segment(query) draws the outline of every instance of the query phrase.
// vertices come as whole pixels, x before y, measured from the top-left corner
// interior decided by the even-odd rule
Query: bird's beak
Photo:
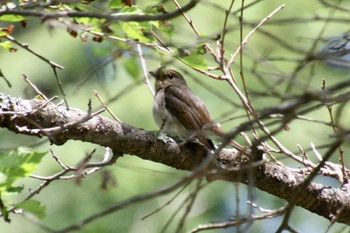
[[[150,71],[149,74],[155,78],[156,79],[157,79],[156,72]]]
[[[163,80],[165,77],[165,72],[163,68],[160,68],[156,71],[151,71],[148,73],[152,76],[157,80]]]

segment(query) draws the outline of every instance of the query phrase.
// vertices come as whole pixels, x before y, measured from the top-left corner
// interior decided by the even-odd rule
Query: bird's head
[[[148,72],[156,79],[155,86],[156,91],[160,91],[159,90],[171,85],[187,85],[185,80],[182,75],[178,72],[174,70],[170,69],[164,69],[160,68],[155,72]]]

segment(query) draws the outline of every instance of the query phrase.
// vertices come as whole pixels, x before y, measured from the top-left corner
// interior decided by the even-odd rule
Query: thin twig
[[[3,78],[4,82],[5,81],[9,88],[13,87],[12,86],[12,84],[10,82],[5,76],[0,69],[0,77]]]
[[[63,66],[60,65],[48,59],[41,55],[29,48],[28,44],[27,44],[20,42],[10,35],[6,35],[5,38],[10,41],[18,45],[22,48],[26,50],[34,55],[40,59],[47,63],[51,66],[59,69],[63,69]],[[0,14],[1,16],[1,12],[0,10]]]
[[[56,81],[58,85],[63,98],[64,102],[66,106],[67,110],[69,110],[68,102],[67,101],[66,96],[63,89],[62,84],[57,72],[57,67],[52,65],[51,66],[53,70]]]
[[[341,163],[342,171],[342,175],[343,179],[340,181],[344,184],[347,184],[349,180],[348,176],[346,172],[344,158],[344,151],[341,146],[340,144],[338,148],[340,163]],[[334,120],[333,113],[332,109],[333,109],[331,104],[326,104],[326,105],[330,119],[333,131],[335,134],[336,136],[339,132],[339,129],[335,126],[335,122]],[[324,79],[322,82],[322,90],[326,91],[326,82]],[[327,101],[327,92],[324,92],[324,97],[326,103]]]
[[[232,54],[230,59],[227,65],[228,66],[230,67],[234,61],[236,57],[239,53],[243,46],[247,43],[250,36],[260,27],[270,19],[271,19],[271,17],[279,11],[283,9],[284,8],[286,4],[282,4],[261,21],[254,29],[250,31],[236,51]]]
[[[283,232],[283,230],[289,227],[288,223],[290,219],[291,215],[296,203],[297,199],[300,198],[300,193],[307,188],[307,187],[319,172],[320,170],[330,158],[332,155],[336,150],[341,143],[341,141],[337,141],[333,143],[333,144],[328,150],[325,154],[321,161],[313,170],[307,177],[303,182],[303,183],[299,185],[299,188],[297,192],[293,194],[293,196],[289,201],[288,205],[286,207],[286,213],[280,226],[276,232],[279,233]]]
[[[98,92],[95,90],[93,90],[93,91],[95,95],[103,106],[108,112],[117,122],[122,123],[122,122],[108,107],[100,96]]]
[[[259,215],[253,215],[251,216],[238,218],[234,220],[230,221],[215,223],[199,225],[195,228],[190,231],[190,233],[194,233],[212,229],[222,229],[234,226],[239,226],[254,220],[264,220],[280,216],[285,212],[286,207],[282,207],[282,208],[270,212],[265,214]]]
[[[63,90],[62,85],[57,73],[57,69],[63,69],[63,66],[60,65],[48,59],[31,49],[30,49],[28,44],[25,44],[17,40],[13,37],[10,35],[6,35],[5,38],[10,41],[18,45],[22,48],[26,50],[45,62],[49,64],[52,68],[53,69],[57,84],[58,84],[59,88],[64,100],[67,109],[69,109],[68,103],[66,99],[66,96]]]
[[[36,92],[38,93],[41,98],[47,101],[49,101],[49,100],[35,85],[31,82],[26,74],[22,73],[22,74],[24,81],[26,81],[35,91]]]
[[[140,202],[144,201],[166,194],[175,190],[188,182],[193,179],[193,174],[191,174],[191,175],[184,178],[168,187],[151,192],[132,197],[123,201],[118,202],[112,205],[106,209],[96,213],[86,218],[79,222],[77,222],[63,229],[56,231],[56,233],[65,233],[80,229],[81,228],[91,222],[95,220],[104,216],[125,208],[128,206],[136,204]]]
[[[143,56],[142,48],[140,44],[138,42],[136,45],[142,68],[144,76],[144,81],[152,95],[153,97],[155,94],[155,93],[150,83],[149,79],[149,75],[147,71],[146,62]]]
[[[188,199],[183,203],[188,202],[185,212],[181,218],[180,223],[179,221],[178,226],[176,232],[181,233],[179,232],[183,232],[183,226],[184,228],[186,218],[189,214],[193,206],[195,201],[198,196],[199,191],[204,187],[210,183],[201,184],[203,183],[203,179],[199,179],[197,182],[195,189],[189,196]]]
[[[155,214],[167,206],[177,198],[190,183],[188,183],[184,185],[172,198],[155,210],[141,218],[141,220],[144,220],[149,217]]]
[[[222,70],[225,58],[224,56],[225,50],[225,39],[227,32],[227,25],[229,16],[233,6],[233,4],[235,1],[236,0],[231,0],[231,2],[229,6],[228,10],[225,10],[225,17],[223,26],[222,31],[222,35],[220,41],[220,47],[219,51],[220,55],[219,54],[220,66]]]
[[[196,35],[198,38],[202,36],[200,34],[199,32],[193,23],[193,22],[187,15],[183,10],[182,14],[185,19],[193,30]],[[211,55],[212,55],[215,60],[217,60],[217,56],[214,51],[210,44],[206,43],[204,45],[207,50],[208,51],[209,51]],[[176,6],[178,10],[182,9],[185,7],[181,7],[177,0],[173,0],[173,1]]]

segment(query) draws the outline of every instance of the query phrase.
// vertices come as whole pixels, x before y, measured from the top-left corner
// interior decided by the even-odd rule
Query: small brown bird
[[[216,124],[211,119],[208,111],[204,102],[191,91],[182,75],[178,72],[174,70],[160,68],[155,72],[149,72],[156,79],[155,86],[156,93],[155,95],[153,109],[153,114],[156,124],[160,127],[162,131],[170,136],[177,136],[185,140],[189,140],[195,138],[199,140],[208,150],[214,150],[215,147],[212,141],[206,137],[207,131],[211,131],[220,136],[224,134]]]

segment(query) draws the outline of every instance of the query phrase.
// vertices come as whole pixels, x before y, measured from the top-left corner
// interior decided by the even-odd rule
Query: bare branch
[[[157,15],[138,15],[132,14],[128,15],[124,14],[109,14],[97,12],[68,11],[56,12],[43,11],[31,10],[21,10],[5,8],[0,11],[0,15],[15,15],[28,16],[39,17],[45,20],[55,18],[63,18],[86,17],[91,18],[104,19],[110,21],[136,21],[138,22],[147,21],[168,20],[176,17],[184,12],[188,11],[197,5],[199,0],[192,0],[180,9],[177,9],[171,12]]]
[[[0,106],[3,111],[10,110],[14,112],[34,112],[33,114],[29,114],[24,118],[19,116],[12,119],[9,115],[0,115],[0,127],[9,129],[14,132],[32,135],[44,136],[40,130],[34,132],[30,130],[21,132],[17,128],[25,126],[29,129],[34,126],[31,122],[41,125],[42,129],[60,127],[57,125],[70,125],[63,130],[58,131],[51,135],[53,143],[60,145],[69,140],[78,140],[92,143],[112,148],[114,154],[121,154],[126,153],[135,155],[141,158],[159,162],[178,169],[191,170],[198,167],[205,158],[207,153],[205,148],[201,145],[196,143],[188,143],[182,146],[171,140],[164,141],[156,138],[154,134],[141,129],[134,128],[99,115],[93,117],[87,121],[76,124],[71,124],[87,114],[77,109],[67,109],[51,103],[37,111],[33,111],[47,102],[38,99],[26,100],[1,96]],[[252,169],[257,166],[254,177],[256,187],[286,200],[293,200],[293,203],[332,220],[337,215],[337,222],[348,223],[350,218],[350,203],[345,189],[334,188],[311,182],[308,186],[304,187],[308,174],[288,170],[283,166],[265,161],[248,165],[249,158],[224,150],[216,158],[216,172],[208,175],[208,179],[218,179],[246,183],[249,179]],[[116,210],[130,201],[123,204],[116,204]],[[298,189],[298,198],[294,197]],[[106,210],[106,214],[111,212],[113,210]],[[234,164],[231,167],[223,164]],[[322,167],[321,162],[318,167]]]
[[[250,36],[260,27],[267,21],[276,13],[281,10],[285,7],[285,4],[283,4],[277,8],[266,17],[252,30],[251,30],[242,42],[239,48],[232,54],[227,66],[231,66],[231,65],[234,61],[235,57],[239,54],[239,52],[242,48],[247,42]]]

